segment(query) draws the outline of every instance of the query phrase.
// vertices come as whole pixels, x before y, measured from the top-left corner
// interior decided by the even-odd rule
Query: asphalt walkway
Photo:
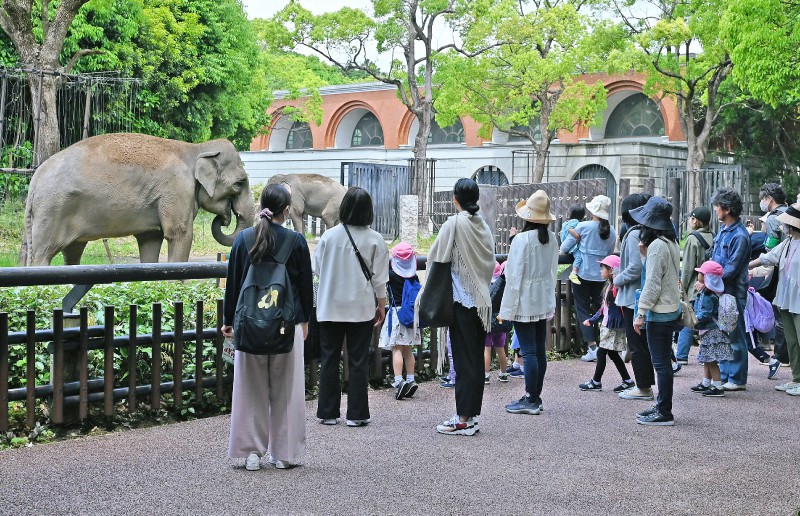
[[[649,406],[650,402],[620,400],[611,390],[620,380],[612,366],[607,369],[603,392],[580,392],[576,385],[590,377],[595,365],[572,360],[549,363],[543,396],[545,411],[537,416],[506,414],[502,406],[522,395],[521,380],[487,385],[480,433],[473,437],[438,435],[433,427],[454,412],[453,392],[425,382],[413,400],[395,401],[391,391],[380,390],[369,393],[373,423],[367,427],[323,426],[314,418],[316,401],[307,402],[307,455],[304,467],[291,470],[264,468],[256,473],[232,467],[226,457],[229,417],[225,416],[0,452],[0,514],[441,514],[655,515],[672,514],[738,515],[796,515],[800,509],[800,400],[773,390],[776,382],[766,380],[767,369],[752,362],[749,389],[720,398],[704,398],[689,391],[701,375],[697,364],[686,367],[676,379],[675,427],[647,427],[635,424],[634,413]],[[789,381],[788,369],[779,370],[778,382]]]

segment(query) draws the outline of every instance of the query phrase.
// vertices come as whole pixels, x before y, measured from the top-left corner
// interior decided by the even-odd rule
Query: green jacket
[[[696,292],[694,288],[698,273],[694,269],[700,266],[705,261],[705,249],[698,239],[696,235],[690,234],[685,243],[683,251],[681,270],[681,280],[682,288],[686,296],[688,302],[692,302],[696,296]],[[714,235],[710,230],[704,228],[697,231],[709,246],[713,245]]]

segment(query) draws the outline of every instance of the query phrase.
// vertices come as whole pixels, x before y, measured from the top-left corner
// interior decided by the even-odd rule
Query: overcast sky
[[[335,11],[343,7],[362,8],[369,14],[373,13],[370,0],[301,0],[301,5],[305,8],[316,14],[327,12]],[[268,18],[288,4],[288,0],[244,0],[243,3],[249,18]]]

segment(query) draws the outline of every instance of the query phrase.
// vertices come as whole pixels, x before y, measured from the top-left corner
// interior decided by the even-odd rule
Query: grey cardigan
[[[640,288],[641,284],[642,260],[638,248],[640,230],[637,226],[628,230],[625,234],[620,246],[620,272],[614,276],[614,285],[618,287],[616,302],[618,306],[624,307],[632,309],[635,307],[635,291]]]
[[[677,243],[659,237],[648,246],[646,263],[645,282],[643,286],[638,305],[640,315],[650,311],[657,313],[671,313],[679,310],[680,292],[678,277],[678,270],[680,258],[680,252]]]

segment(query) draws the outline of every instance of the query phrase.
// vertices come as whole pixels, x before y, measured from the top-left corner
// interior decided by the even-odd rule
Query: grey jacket
[[[699,267],[705,260],[705,249],[699,241],[696,235],[690,234],[686,241],[683,252],[681,271],[681,284],[688,301],[693,301],[696,297],[696,293],[694,286],[698,273],[694,269]],[[709,230],[704,228],[696,231],[705,241],[709,247],[713,244],[714,236]]]
[[[680,257],[680,251],[677,243],[659,237],[648,246],[646,264],[645,283],[642,288],[638,306],[640,315],[650,311],[657,313],[671,313],[679,310],[680,292],[678,285],[678,272]]]
[[[620,246],[620,271],[614,278],[614,285],[618,287],[616,302],[618,306],[634,309],[635,305],[635,291],[640,288],[641,282],[642,260],[638,248],[640,230],[638,226],[635,226],[626,232]]]

